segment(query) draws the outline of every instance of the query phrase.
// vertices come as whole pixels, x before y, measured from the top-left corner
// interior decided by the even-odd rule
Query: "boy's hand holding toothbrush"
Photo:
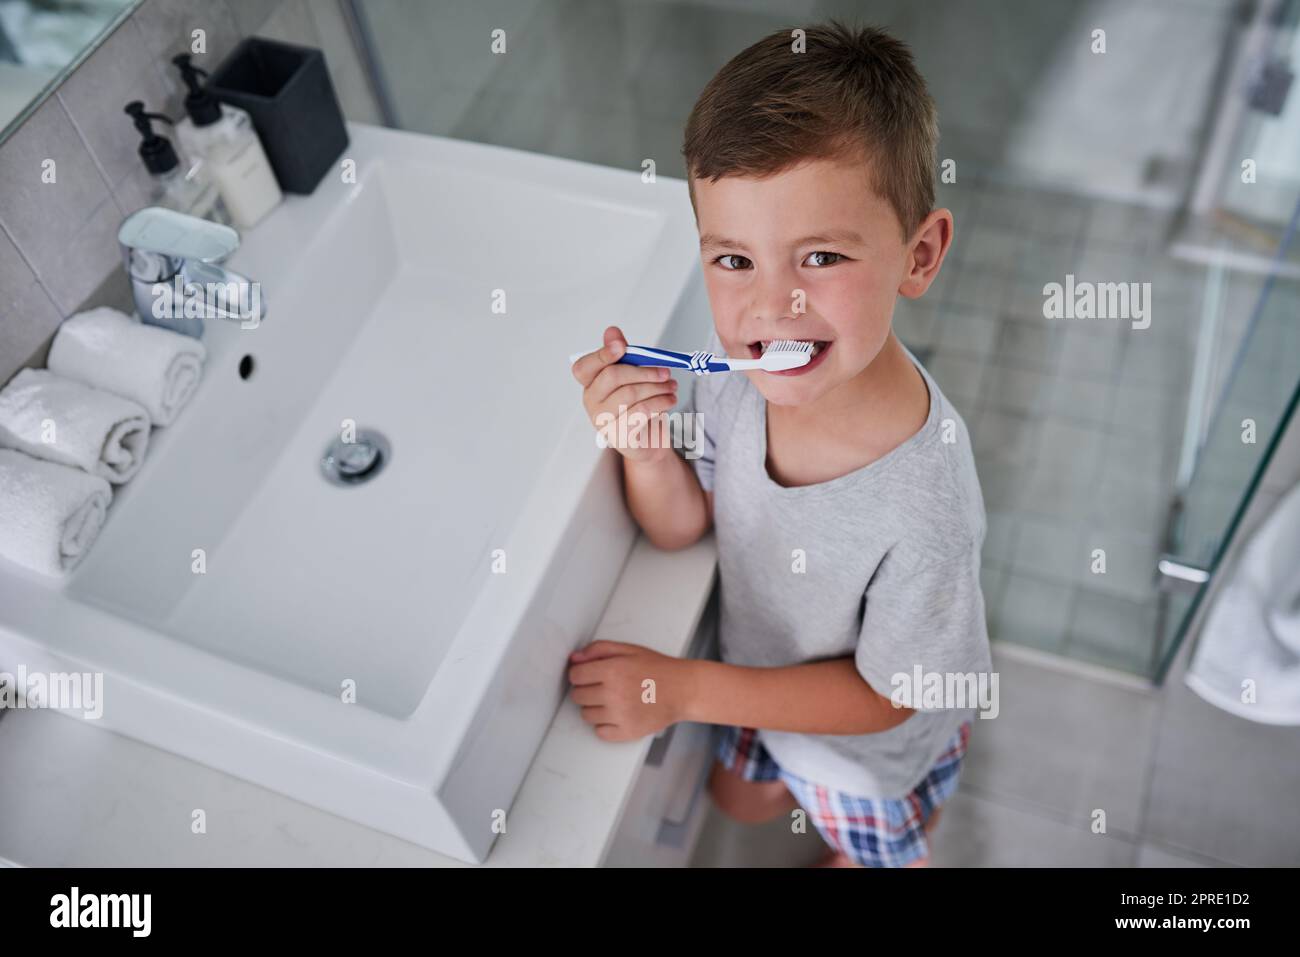
[[[658,414],[671,410],[677,403],[676,381],[668,370],[679,369],[701,375],[739,371],[781,372],[809,364],[815,344],[807,341],[772,340],[757,358],[734,358],[705,351],[685,352],[628,344],[618,327],[612,326],[605,330],[603,347],[591,353],[570,355],[571,372],[584,389],[583,400],[589,416],[607,445],[612,445],[630,462],[666,462],[671,454],[671,433],[666,420]]]
[[[669,441],[651,441],[651,428],[662,428],[662,420],[654,418],[655,413],[670,411],[677,402],[677,385],[668,368],[621,363],[627,352],[627,342],[617,326],[605,329],[603,347],[576,359],[571,368],[573,376],[583,387],[583,403],[590,419],[607,444],[614,447],[628,460],[646,462],[661,460],[674,453]],[[665,438],[665,431],[656,438]]]

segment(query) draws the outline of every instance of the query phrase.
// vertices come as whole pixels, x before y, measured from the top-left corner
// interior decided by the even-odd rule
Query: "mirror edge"
[[[95,37],[34,96],[31,101],[0,129],[0,146],[27,121],[92,54],[143,4],[144,0],[126,0],[123,6]]]

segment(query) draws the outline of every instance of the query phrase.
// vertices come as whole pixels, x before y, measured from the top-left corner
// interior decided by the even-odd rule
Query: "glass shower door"
[[[1300,403],[1300,285],[1273,272],[1265,282],[1233,361],[1232,369],[1195,459],[1195,469],[1177,501],[1170,528],[1168,553],[1161,563],[1163,581],[1180,585],[1167,590],[1153,664],[1155,681],[1161,682],[1200,605],[1280,439]],[[1300,201],[1294,207],[1274,262],[1284,262],[1294,241],[1300,214]]]

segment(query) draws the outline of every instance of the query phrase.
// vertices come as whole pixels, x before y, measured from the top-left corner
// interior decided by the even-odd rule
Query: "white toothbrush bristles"
[[[771,342],[761,357],[761,367],[766,371],[780,371],[800,367],[812,360],[813,342],[790,340],[776,340]]]

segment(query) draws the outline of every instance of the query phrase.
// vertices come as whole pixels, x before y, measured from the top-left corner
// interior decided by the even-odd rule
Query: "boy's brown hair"
[[[795,52],[793,31],[777,31],[751,45],[723,66],[703,90],[688,119],[683,149],[688,177],[715,180],[726,175],[762,176],[779,173],[807,159],[864,155],[870,162],[875,192],[891,203],[907,238],[933,209],[938,126],[935,106],[906,44],[873,27],[852,28],[833,22],[805,28],[806,52]]]

